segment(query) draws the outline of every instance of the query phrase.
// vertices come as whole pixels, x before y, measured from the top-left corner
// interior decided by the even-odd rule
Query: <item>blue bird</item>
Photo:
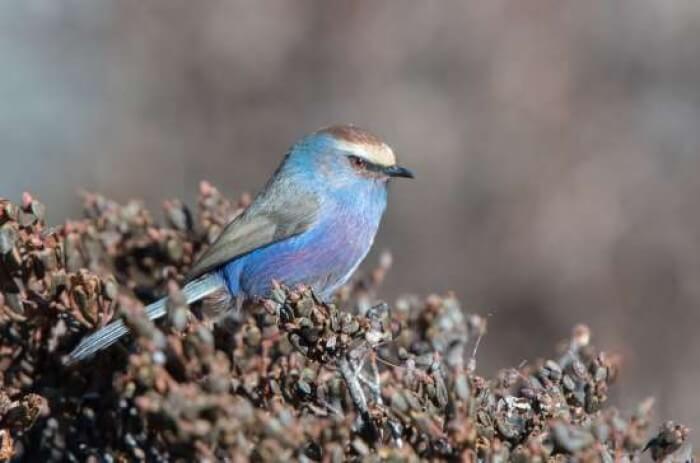
[[[327,299],[349,279],[371,248],[387,203],[387,187],[391,177],[414,178],[411,171],[398,165],[392,149],[370,132],[351,126],[341,125],[323,129],[306,136],[294,144],[273,176],[247,209],[224,228],[220,236],[196,261],[187,277],[188,282],[183,289],[188,304],[205,299],[213,312],[222,311],[245,299],[269,296],[274,281],[292,287],[299,284],[310,286],[322,299]],[[82,360],[111,345],[129,331],[122,321],[115,321],[82,340],[66,359],[68,364]],[[167,311],[165,298],[146,307],[147,316],[152,320],[164,316]]]

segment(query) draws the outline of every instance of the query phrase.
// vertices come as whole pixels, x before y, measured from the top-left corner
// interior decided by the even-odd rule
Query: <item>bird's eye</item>
[[[349,158],[348,156],[351,165],[356,169],[361,170],[366,168],[367,166],[367,162],[363,159],[357,156],[350,155]]]

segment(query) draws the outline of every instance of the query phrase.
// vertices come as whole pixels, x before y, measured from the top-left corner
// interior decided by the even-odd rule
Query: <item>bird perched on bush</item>
[[[206,298],[214,300],[219,308],[233,307],[232,301],[268,296],[275,281],[291,287],[300,284],[308,285],[322,298],[326,298],[347,281],[370,250],[387,203],[387,186],[392,177],[414,178],[411,171],[398,165],[392,149],[370,132],[351,126],[342,125],[322,129],[303,138],[294,144],[273,176],[247,209],[224,228],[220,236],[197,260],[188,274],[187,283],[183,289],[188,304]],[[77,362],[114,343],[129,330],[122,321],[115,321],[82,340],[68,357],[67,363]],[[146,313],[151,320],[166,315],[166,298],[147,306]]]

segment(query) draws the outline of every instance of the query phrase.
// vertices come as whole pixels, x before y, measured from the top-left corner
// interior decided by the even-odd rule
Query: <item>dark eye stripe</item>
[[[354,166],[372,172],[377,172],[381,173],[385,168],[375,163],[370,162],[365,159],[355,155],[347,155],[353,165]]]

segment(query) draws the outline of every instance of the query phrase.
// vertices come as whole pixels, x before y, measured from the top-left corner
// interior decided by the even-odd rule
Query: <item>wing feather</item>
[[[227,225],[213,244],[200,256],[191,269],[186,279],[190,280],[196,278],[234,259],[257,249],[302,233],[310,228],[317,218],[319,207],[319,199],[312,193],[303,191],[288,182],[273,180],[255,200],[249,208]]]

